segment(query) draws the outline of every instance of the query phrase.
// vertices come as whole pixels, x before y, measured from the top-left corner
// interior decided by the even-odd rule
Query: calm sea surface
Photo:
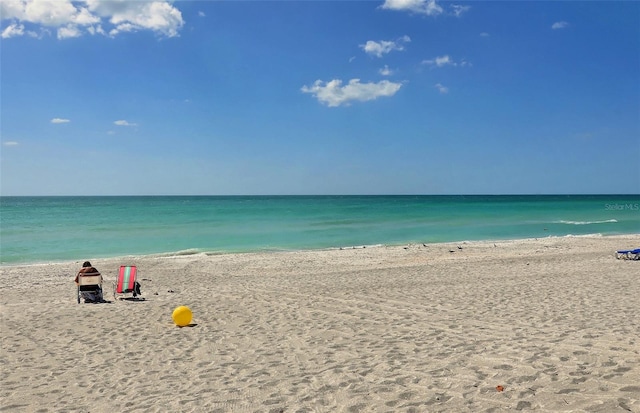
[[[640,233],[640,195],[619,195],[573,196],[179,196],[119,197],[0,197],[0,255],[2,264],[10,264],[89,259],[130,255],[208,253],[316,249],[383,244],[426,243],[471,240],[492,240],[575,235]]]

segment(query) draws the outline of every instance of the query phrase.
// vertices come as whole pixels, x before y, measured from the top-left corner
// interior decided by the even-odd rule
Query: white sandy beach
[[[163,257],[130,257],[102,260],[79,256],[77,262],[1,267],[1,410],[15,412],[498,412],[521,411],[560,412],[640,412],[640,261],[616,260],[614,250],[640,248],[640,235],[550,238],[534,240],[417,245],[320,251]],[[76,304],[74,277],[83,260],[89,260],[104,274],[110,291],[120,265],[138,265],[145,302],[114,301],[108,304]],[[195,326],[179,328],[172,323],[171,311],[181,304],[192,308]]]

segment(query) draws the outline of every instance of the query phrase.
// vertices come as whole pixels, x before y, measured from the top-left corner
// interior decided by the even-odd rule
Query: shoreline
[[[427,245],[432,246],[445,245],[495,243],[515,243],[527,241],[550,239],[593,238],[593,239],[606,238],[633,239],[640,237],[640,233],[612,234],[593,233],[576,235],[571,234],[563,235],[551,235],[544,237],[518,238],[470,240],[435,242],[412,242],[393,244],[373,244],[305,249],[270,249],[239,251],[235,252],[225,251],[205,251],[197,249],[190,249],[171,252],[165,252],[135,255],[100,256],[85,258],[80,257],[76,260],[66,259],[31,262],[0,263],[0,269],[19,266],[65,264],[70,262],[77,263],[88,259],[98,261],[147,259],[196,256],[201,255],[208,256],[254,254],[269,254],[322,251],[333,251],[355,249],[391,248],[415,245]]]
[[[0,393],[4,408],[19,412],[50,411],[90,411],[96,413],[133,410],[160,412],[229,412],[508,411],[530,410],[562,412],[585,411],[606,413],[618,410],[640,413],[640,303],[639,262],[615,259],[615,250],[640,247],[640,234],[623,236],[542,238],[506,241],[485,241],[265,253],[88,259],[104,275],[107,292],[111,290],[119,265],[138,265],[143,301],[116,301],[108,292],[105,304],[77,304],[73,278],[82,261],[3,267],[0,288],[0,362],[3,366]],[[177,328],[170,319],[174,307],[188,305],[194,314],[191,327]]]

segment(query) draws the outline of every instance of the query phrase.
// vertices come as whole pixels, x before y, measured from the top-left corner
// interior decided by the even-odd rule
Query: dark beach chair
[[[86,302],[98,302],[102,301],[102,276],[98,273],[86,273],[82,274],[78,277],[77,296],[77,300],[78,304],[80,303],[83,295],[95,297],[94,299]],[[87,293],[89,294],[82,294]]]

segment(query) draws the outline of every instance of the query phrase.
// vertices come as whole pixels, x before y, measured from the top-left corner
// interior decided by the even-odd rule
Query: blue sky
[[[133,1],[3,0],[0,4],[1,61],[0,188],[1,195],[306,194],[441,194],[640,193],[640,2],[587,1],[539,2],[442,2],[415,0],[357,1]]]

